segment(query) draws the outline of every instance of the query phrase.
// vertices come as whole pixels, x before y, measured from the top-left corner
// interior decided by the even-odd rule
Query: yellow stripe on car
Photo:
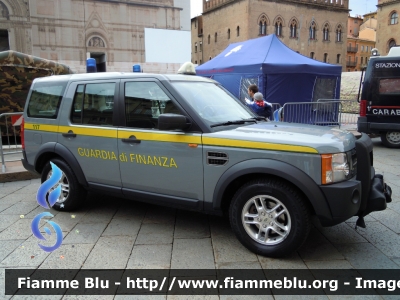
[[[273,150],[294,152],[311,153],[318,153],[318,151],[311,147],[280,144],[262,142],[258,142],[242,140],[223,139],[219,138],[203,137],[203,144],[205,145],[220,146],[225,147],[248,148],[254,149]]]
[[[114,138],[126,139],[133,135],[139,140],[150,141],[168,142],[194,144],[200,144],[212,146],[243,148],[282,151],[308,153],[319,153],[315,148],[304,146],[289,145],[273,143],[259,142],[223,138],[203,137],[203,139],[200,135],[190,135],[178,133],[162,133],[148,132],[132,131],[119,128],[117,131],[114,127],[104,128],[93,128],[74,126],[61,126],[41,124],[35,124],[25,123],[25,130],[35,130],[59,133],[67,133],[71,130],[74,134],[89,136],[96,136]]]

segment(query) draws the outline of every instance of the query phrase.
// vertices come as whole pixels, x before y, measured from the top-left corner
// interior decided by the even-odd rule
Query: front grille
[[[207,152],[207,163],[210,165],[216,165],[221,166],[227,164],[228,160],[228,156],[226,153],[218,152]]]

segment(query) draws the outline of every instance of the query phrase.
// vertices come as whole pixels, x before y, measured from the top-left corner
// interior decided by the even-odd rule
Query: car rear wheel
[[[62,172],[61,178],[49,191],[49,193],[60,185],[61,185],[61,193],[57,200],[52,207],[56,210],[63,211],[69,211],[73,210],[77,208],[82,204],[86,197],[86,190],[79,184],[77,179],[75,175],[70,167],[64,160],[58,159],[52,159],[51,162],[57,166]],[[51,165],[49,160],[43,169],[41,177],[41,181],[42,183],[49,179],[53,173]]]
[[[276,179],[261,179],[249,182],[244,185],[236,192],[231,203],[229,213],[231,226],[237,237],[242,244],[250,250],[258,254],[271,257],[283,257],[295,251],[303,244],[307,237],[311,227],[310,210],[299,192],[289,184],[284,181]]]
[[[387,131],[389,132],[382,133],[381,136],[381,140],[384,145],[389,148],[400,148],[400,132],[392,131]]]

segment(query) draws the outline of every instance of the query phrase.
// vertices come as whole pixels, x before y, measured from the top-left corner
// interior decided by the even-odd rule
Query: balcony
[[[347,47],[347,52],[357,53],[358,51],[358,47]]]
[[[347,67],[355,67],[357,64],[357,62],[353,61],[347,61],[346,64]]]

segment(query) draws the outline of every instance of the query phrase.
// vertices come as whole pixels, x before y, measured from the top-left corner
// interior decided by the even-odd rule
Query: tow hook
[[[357,219],[356,223],[355,228],[356,231],[357,229],[358,226],[362,228],[366,228],[366,226],[365,221],[363,216],[361,216]]]
[[[386,200],[387,204],[388,203],[392,202],[392,197],[391,199],[392,191],[390,186],[388,186],[385,182],[384,184],[384,193]]]

